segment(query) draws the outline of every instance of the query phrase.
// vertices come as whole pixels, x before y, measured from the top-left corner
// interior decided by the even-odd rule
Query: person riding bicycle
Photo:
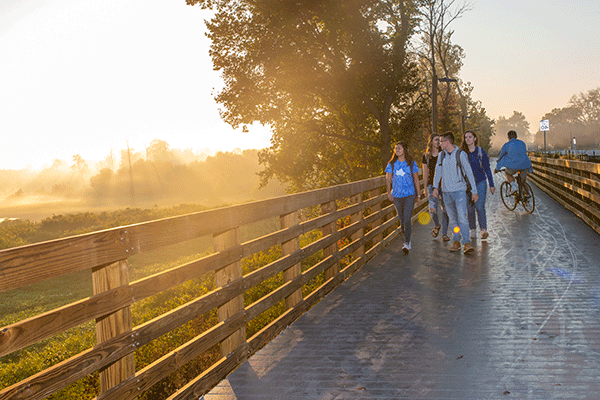
[[[507,180],[510,184],[512,189],[512,193],[516,192],[518,188],[514,175],[520,171],[522,182],[525,182],[528,173],[533,171],[532,164],[528,156],[526,144],[522,141],[517,139],[517,134],[515,130],[510,130],[507,135],[509,140],[502,147],[497,159],[496,167],[494,172],[498,172],[499,169],[504,168]]]

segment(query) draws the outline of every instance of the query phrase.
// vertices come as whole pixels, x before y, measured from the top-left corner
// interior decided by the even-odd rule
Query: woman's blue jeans
[[[477,192],[479,197],[477,202],[473,206],[472,202],[468,202],[468,209],[467,207],[468,215],[469,226],[471,230],[477,229],[476,228],[475,214],[477,214],[477,219],[481,230],[487,230],[487,225],[485,205],[488,185],[485,179],[477,183]]]
[[[394,205],[397,211],[398,217],[400,221],[401,227],[404,233],[405,243],[410,243],[411,231],[411,220],[414,208],[415,195],[409,195],[411,196],[396,198],[398,197],[394,197]]]
[[[436,210],[431,215],[435,227],[440,226],[440,215],[442,220],[441,223],[442,228],[441,231],[442,234],[447,234],[448,230],[448,216],[443,205],[443,196],[438,196],[438,198],[433,196],[433,186],[428,184],[428,191],[429,195],[428,199],[429,201],[429,208]]]

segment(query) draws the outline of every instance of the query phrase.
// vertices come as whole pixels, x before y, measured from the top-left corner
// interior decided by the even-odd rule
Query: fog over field
[[[258,150],[238,150],[213,154],[207,152],[195,153],[191,150],[171,149],[167,142],[156,139],[143,152],[135,149],[122,149],[116,154],[110,154],[100,162],[87,161],[75,154],[71,160],[55,160],[51,166],[40,170],[0,170],[0,219],[15,218],[37,220],[50,216],[66,213],[94,211],[105,211],[128,207],[150,208],[171,206],[186,203],[201,204],[208,207],[244,202],[283,195],[283,187],[276,182],[272,182],[260,189],[258,172],[262,169],[258,161]]]

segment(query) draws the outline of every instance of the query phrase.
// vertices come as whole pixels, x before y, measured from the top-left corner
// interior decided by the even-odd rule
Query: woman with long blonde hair
[[[442,233],[442,238],[445,242],[451,240],[447,234],[448,228],[448,217],[443,206],[442,197],[433,197],[433,181],[435,173],[435,169],[441,149],[439,140],[440,136],[436,134],[432,134],[429,139],[426,151],[423,157],[423,177],[425,184],[425,196],[427,196],[429,201],[429,211],[435,226],[432,231],[432,235],[434,238],[438,236],[441,227]],[[441,205],[441,213],[439,210],[438,204]]]

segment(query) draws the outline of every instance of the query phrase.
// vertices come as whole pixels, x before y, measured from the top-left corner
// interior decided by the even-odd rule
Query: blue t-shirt
[[[397,198],[410,196],[411,195],[415,195],[415,188],[413,179],[410,168],[406,162],[407,161],[395,161],[393,168],[389,162],[385,170],[386,173],[392,173],[392,196]],[[412,173],[418,173],[419,171],[417,164],[414,160],[413,165]]]

